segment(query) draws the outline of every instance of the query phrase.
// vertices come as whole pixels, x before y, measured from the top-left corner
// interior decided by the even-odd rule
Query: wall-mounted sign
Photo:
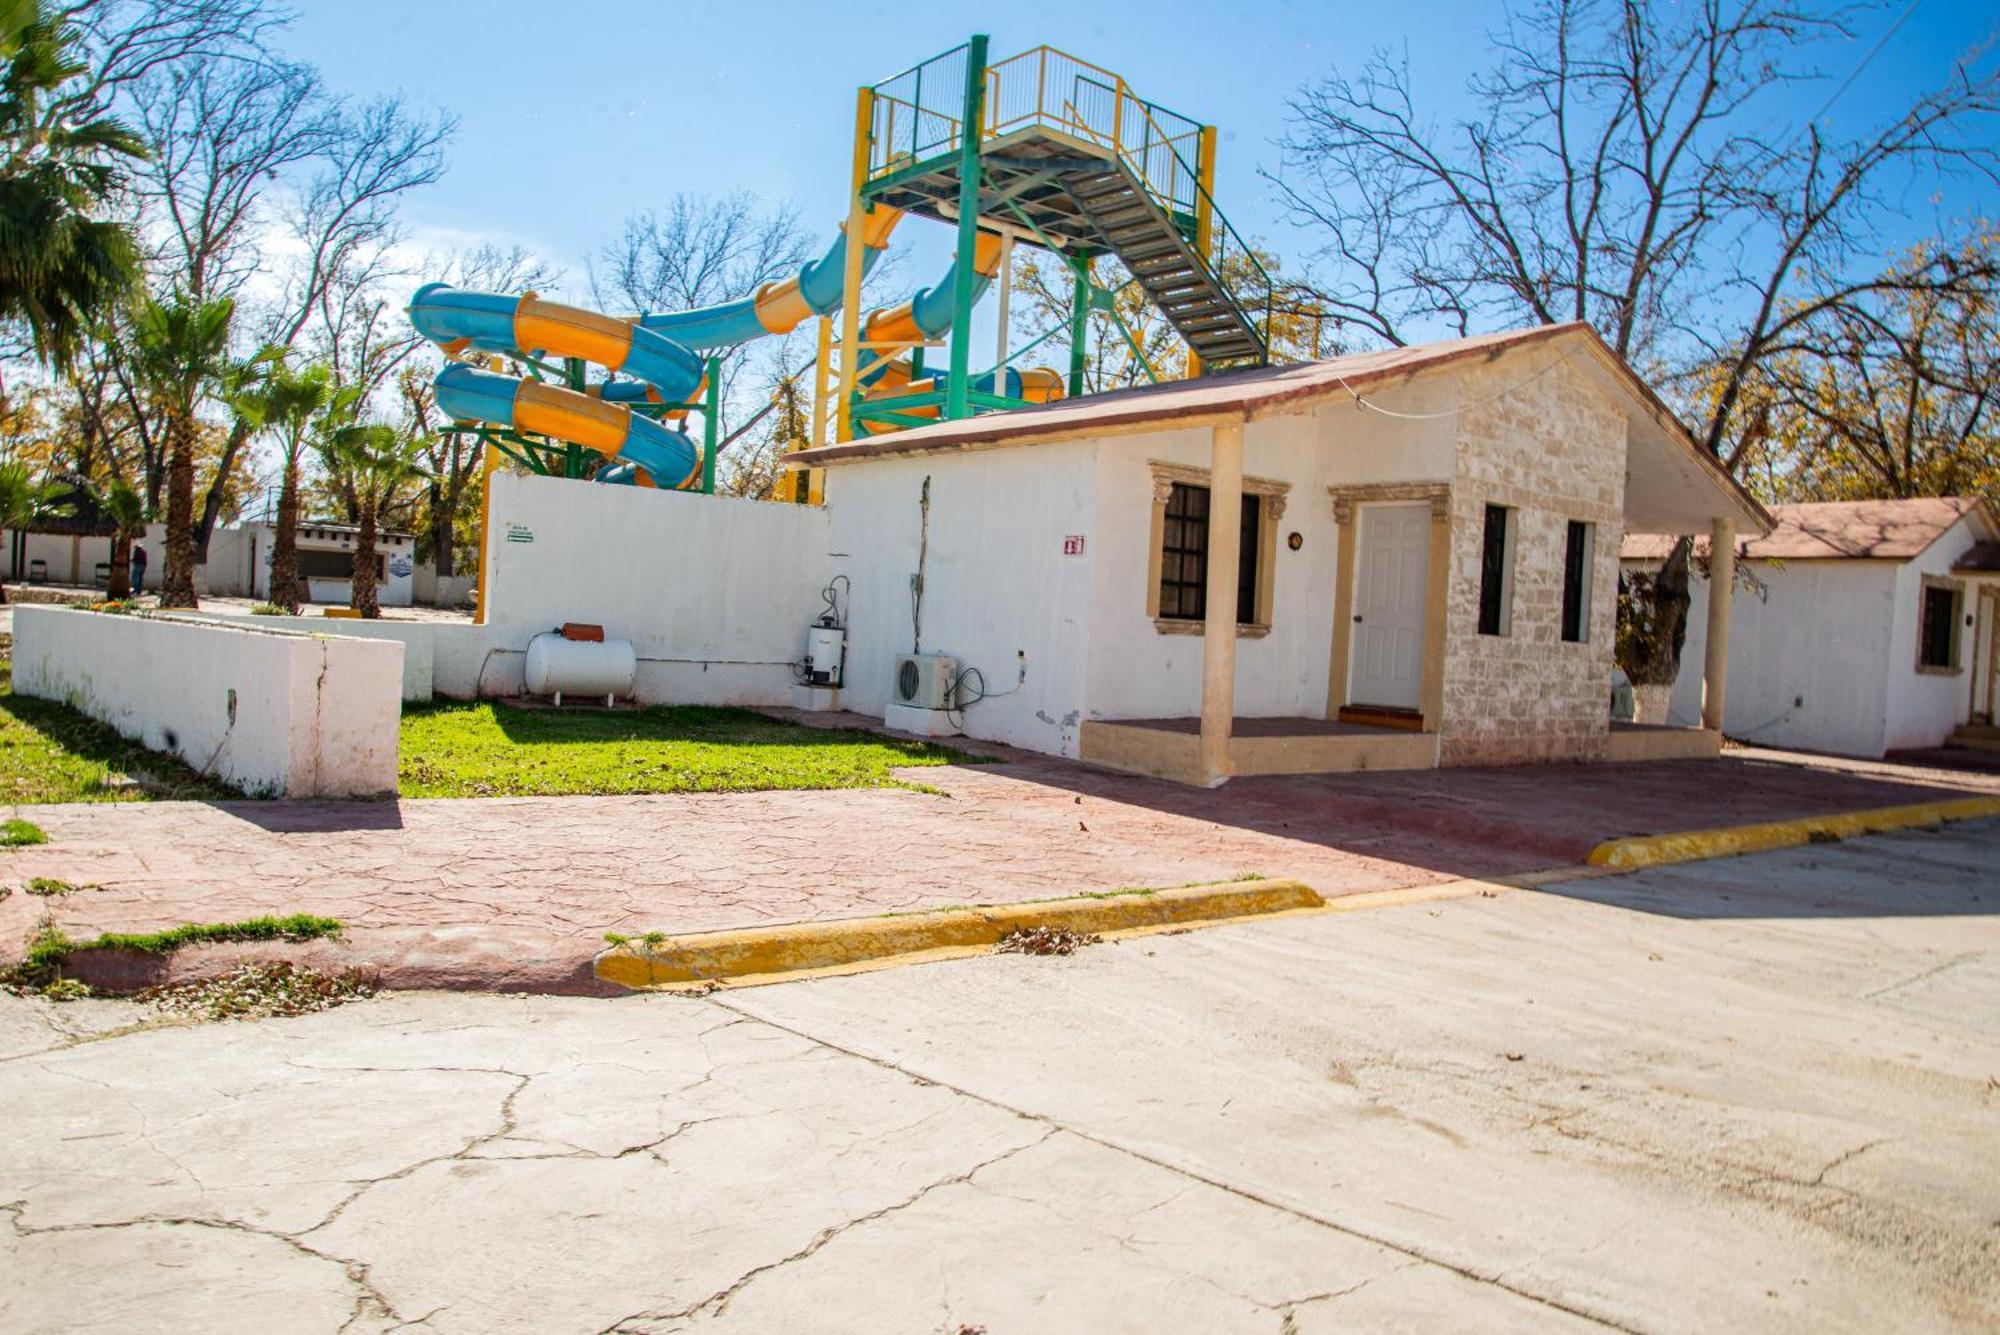
[[[506,540],[511,543],[533,543],[535,539],[532,527],[526,524],[508,523],[506,530]]]
[[[1063,541],[1063,555],[1068,556],[1082,556],[1085,551],[1085,535],[1066,535]]]
[[[412,560],[405,556],[398,556],[390,561],[388,567],[390,574],[398,578],[409,577],[412,573],[414,568]]]

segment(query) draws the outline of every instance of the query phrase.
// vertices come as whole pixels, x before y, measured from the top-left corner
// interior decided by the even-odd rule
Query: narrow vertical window
[[[1567,642],[1585,642],[1589,636],[1589,614],[1593,537],[1593,525],[1580,521],[1568,521],[1566,534],[1562,602],[1561,638]]]
[[[1511,591],[1512,512],[1507,506],[1485,505],[1481,563],[1478,632],[1483,635],[1501,636],[1508,633],[1509,595]]]

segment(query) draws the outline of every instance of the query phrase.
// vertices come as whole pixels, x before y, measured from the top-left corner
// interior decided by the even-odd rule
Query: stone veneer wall
[[[1534,348],[1465,373],[1460,380],[1459,448],[1452,492],[1452,557],[1448,601],[1440,764],[1467,765],[1602,759],[1606,749],[1619,550],[1622,541],[1627,429],[1624,412],[1591,378],[1578,340],[1564,341],[1574,350],[1564,363],[1562,349]],[[1517,508],[1510,629],[1505,636],[1481,636],[1477,630],[1484,506],[1491,502]],[[1596,524],[1588,641],[1568,644],[1560,638],[1565,525],[1572,518]]]

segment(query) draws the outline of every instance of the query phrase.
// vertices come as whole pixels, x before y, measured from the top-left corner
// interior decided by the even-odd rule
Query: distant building
[[[1726,735],[1755,744],[1873,757],[1897,750],[1930,748],[1994,722],[1996,611],[2000,611],[2000,514],[1984,499],[1959,497],[1774,506],[1777,527],[1767,536],[1740,539],[1724,725]],[[1696,563],[1687,636],[1666,722],[1690,723],[1700,715],[1708,581]],[[1673,539],[1636,533],[1625,539],[1622,555],[1627,569],[1656,569]]]

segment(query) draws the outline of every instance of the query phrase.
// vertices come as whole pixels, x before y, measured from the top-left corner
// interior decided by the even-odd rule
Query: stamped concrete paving
[[[1466,899],[1128,940],[1059,959],[996,957],[710,995],[598,999],[402,993],[308,1019],[120,1033],[131,1006],[0,1001],[0,1329],[23,1332],[164,1330],[534,1332],[1148,1332],[1876,1330],[1993,1329],[2000,1304],[2000,821]]]
[[[23,809],[50,832],[50,844],[0,854],[0,881],[49,877],[92,888],[53,902],[17,894],[0,902],[0,955],[13,953],[45,911],[74,937],[300,911],[334,916],[349,927],[345,941],[309,952],[316,961],[375,968],[389,985],[591,992],[590,960],[606,931],[673,933],[1230,879],[1248,873],[1299,878],[1328,896],[1576,864],[1603,838],[1913,802],[1977,789],[1982,777],[1903,769],[1860,774],[1769,758],[1641,765],[1440,771],[1243,780],[1211,793],[1037,758],[990,766],[908,771],[948,795],[895,790],[459,801],[127,804]],[[256,948],[183,954],[173,968],[209,968]]]

